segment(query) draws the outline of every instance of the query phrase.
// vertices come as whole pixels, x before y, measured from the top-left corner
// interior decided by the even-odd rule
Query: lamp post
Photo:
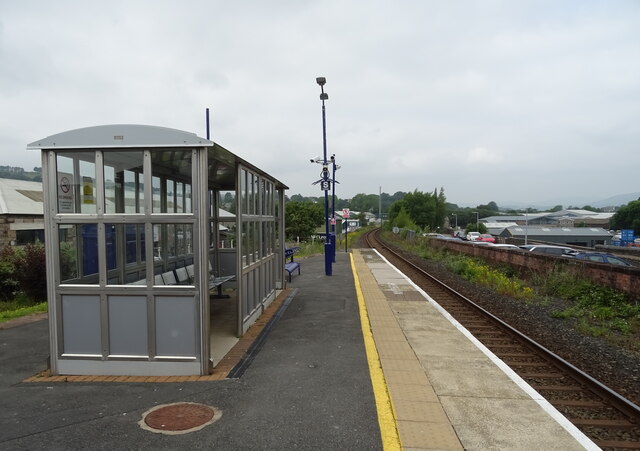
[[[329,206],[328,197],[328,192],[330,188],[327,154],[326,135],[326,123],[325,102],[328,98],[328,94],[324,92],[324,86],[326,83],[326,77],[317,77],[316,82],[321,88],[320,98],[322,103],[322,118],[323,140],[323,166],[321,183],[321,187],[325,195],[325,245],[324,249],[325,257],[325,273],[328,277],[332,275],[332,254],[331,249],[332,245],[329,233],[329,214],[328,210]]]
[[[457,231],[458,226],[457,225],[457,214],[453,214],[451,215],[455,217],[455,230]]]
[[[476,231],[479,232],[479,212],[473,212],[476,216]]]

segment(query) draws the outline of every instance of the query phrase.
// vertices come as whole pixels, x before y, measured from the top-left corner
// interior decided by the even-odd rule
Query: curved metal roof
[[[129,124],[113,124],[109,125],[94,126],[66,131],[33,142],[27,145],[27,149],[71,149],[153,147],[175,147],[214,146],[213,141],[202,138],[193,133],[165,127]]]

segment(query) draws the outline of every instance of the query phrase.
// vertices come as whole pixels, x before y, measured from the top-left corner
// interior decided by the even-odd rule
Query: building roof
[[[500,235],[504,230],[505,229],[512,226],[517,226],[517,223],[513,222],[492,222],[490,223],[484,223],[485,226],[487,230],[487,232],[493,235]]]
[[[570,210],[563,210],[556,212],[548,213],[547,215],[554,218],[559,217],[585,218],[598,219],[609,219],[616,213],[612,212],[608,212],[602,213],[579,209],[572,209]]]
[[[512,237],[537,236],[560,236],[583,237],[587,236],[602,237],[602,236],[611,237],[611,235],[606,229],[591,227],[548,227],[530,226],[526,227],[522,226],[512,226],[505,229],[505,233]]]
[[[538,218],[548,215],[548,213],[530,213],[526,215],[500,215],[481,218],[480,217],[480,221],[484,223],[499,223],[512,222],[532,220]]]
[[[165,127],[131,124],[113,124],[88,127],[58,133],[36,141],[27,145],[27,149],[74,149],[105,148],[160,147],[173,147],[214,146],[213,141],[202,138],[192,133]]]
[[[38,182],[0,178],[0,214],[25,215],[43,215],[43,195],[42,184]]]
[[[253,165],[216,143],[193,133],[170,128],[156,126],[133,124],[110,124],[77,129],[61,132],[33,142],[27,145],[27,149],[51,150],[56,149],[80,150],[87,149],[100,149],[113,151],[120,149],[186,148],[207,147],[210,162],[214,161],[213,167],[215,182],[222,190],[234,186],[237,176],[235,166],[239,164],[272,180],[278,188],[285,190],[289,188],[271,175]]]
[[[616,213],[610,212],[604,213],[600,213],[587,210],[573,210],[565,210],[554,212],[530,213],[526,215],[504,215],[492,216],[480,219],[481,222],[486,223],[498,223],[523,221],[533,221],[536,219],[547,217],[556,221],[562,219],[587,219],[608,220]]]

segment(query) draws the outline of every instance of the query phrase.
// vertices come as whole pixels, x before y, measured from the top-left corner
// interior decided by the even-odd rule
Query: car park
[[[630,262],[620,257],[611,254],[598,252],[577,252],[570,255],[570,256],[580,260],[584,260],[601,263],[604,263],[621,266],[633,266]]]

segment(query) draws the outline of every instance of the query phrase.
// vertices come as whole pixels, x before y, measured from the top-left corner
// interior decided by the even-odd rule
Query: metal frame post
[[[322,176],[323,188],[325,195],[325,244],[324,248],[325,260],[325,273],[328,277],[332,275],[331,238],[329,232],[329,214],[328,210],[329,206],[328,195],[328,188],[329,179],[327,154],[326,131],[326,119],[325,100],[328,99],[328,95],[324,91],[323,87],[326,82],[325,77],[317,77],[316,82],[321,86],[321,93],[320,97],[322,104],[323,153],[323,167]]]

